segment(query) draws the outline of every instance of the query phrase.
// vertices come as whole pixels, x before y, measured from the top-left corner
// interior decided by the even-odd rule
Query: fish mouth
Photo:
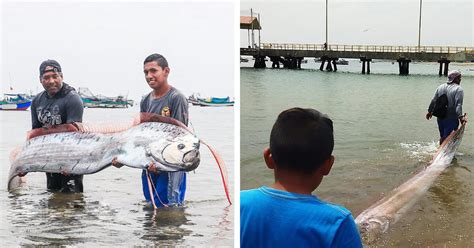
[[[186,166],[185,170],[187,171],[191,171],[195,169],[199,166],[200,160],[200,155],[199,150],[195,149],[184,154],[183,158],[183,162]]]

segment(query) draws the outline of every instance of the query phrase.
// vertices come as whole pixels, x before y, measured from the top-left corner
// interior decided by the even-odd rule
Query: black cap
[[[42,62],[39,69],[40,73],[40,77],[42,77],[44,73],[51,71],[57,72],[61,72],[61,67],[59,63],[57,61],[53,60],[47,60]],[[49,67],[52,67],[52,69],[45,70]]]

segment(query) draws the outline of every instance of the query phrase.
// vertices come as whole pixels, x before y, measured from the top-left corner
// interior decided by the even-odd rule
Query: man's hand
[[[124,165],[118,162],[116,156],[114,159],[113,157],[112,164],[113,166],[117,168],[119,168],[123,166]]]
[[[464,115],[459,117],[459,122],[460,120],[461,125],[467,122],[467,117],[468,116]]]
[[[432,118],[432,113],[430,112],[429,111],[426,115],[426,119],[428,120]]]
[[[151,162],[148,167],[147,170],[150,172],[157,174],[158,172],[158,171],[154,163],[152,162]]]

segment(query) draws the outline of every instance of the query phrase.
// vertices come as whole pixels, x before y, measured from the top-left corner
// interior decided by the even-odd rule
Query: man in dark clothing
[[[440,139],[439,143],[442,144],[442,143],[452,131],[457,129],[459,125],[466,121],[466,119],[462,113],[462,109],[464,93],[462,87],[460,86],[461,78],[461,73],[456,70],[449,72],[448,77],[448,82],[441,85],[437,89],[434,96],[429,105],[427,114],[426,115],[426,119],[429,120],[433,115],[435,107],[437,101],[441,96],[446,95],[447,99],[447,107],[446,116],[443,118],[438,117],[437,119],[440,135]]]
[[[32,129],[76,122],[82,122],[83,112],[83,104],[81,98],[76,92],[74,88],[63,82],[63,76],[61,67],[57,61],[53,60],[47,60],[42,62],[39,69],[40,73],[40,81],[45,90],[34,97],[31,105]],[[47,179],[47,188],[52,191],[69,192],[83,192],[83,175],[66,175],[55,173],[46,173]]]

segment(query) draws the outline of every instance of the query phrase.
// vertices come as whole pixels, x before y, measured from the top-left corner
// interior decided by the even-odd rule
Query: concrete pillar
[[[399,75],[409,75],[409,64],[411,61],[404,58],[401,58],[396,61],[399,63]]]
[[[442,76],[442,70],[443,64],[442,60],[438,60],[439,66],[439,76]]]
[[[362,63],[362,74],[365,74],[366,72],[365,67],[365,63],[366,63],[365,59],[361,59]]]
[[[254,68],[266,68],[265,57],[266,56],[254,56],[255,59]]]
[[[280,62],[281,58],[278,56],[274,56],[270,57],[270,58],[272,62],[272,68],[280,68]]]
[[[326,60],[328,61],[326,68],[326,71],[333,71],[332,65],[331,64],[331,60],[330,59]]]
[[[448,60],[445,61],[444,76],[447,76],[448,75],[449,65],[450,61]]]
[[[323,71],[325,62],[325,58],[321,58],[321,61],[320,70]]]
[[[372,59],[366,59],[367,65],[367,74],[370,74],[370,63]]]

